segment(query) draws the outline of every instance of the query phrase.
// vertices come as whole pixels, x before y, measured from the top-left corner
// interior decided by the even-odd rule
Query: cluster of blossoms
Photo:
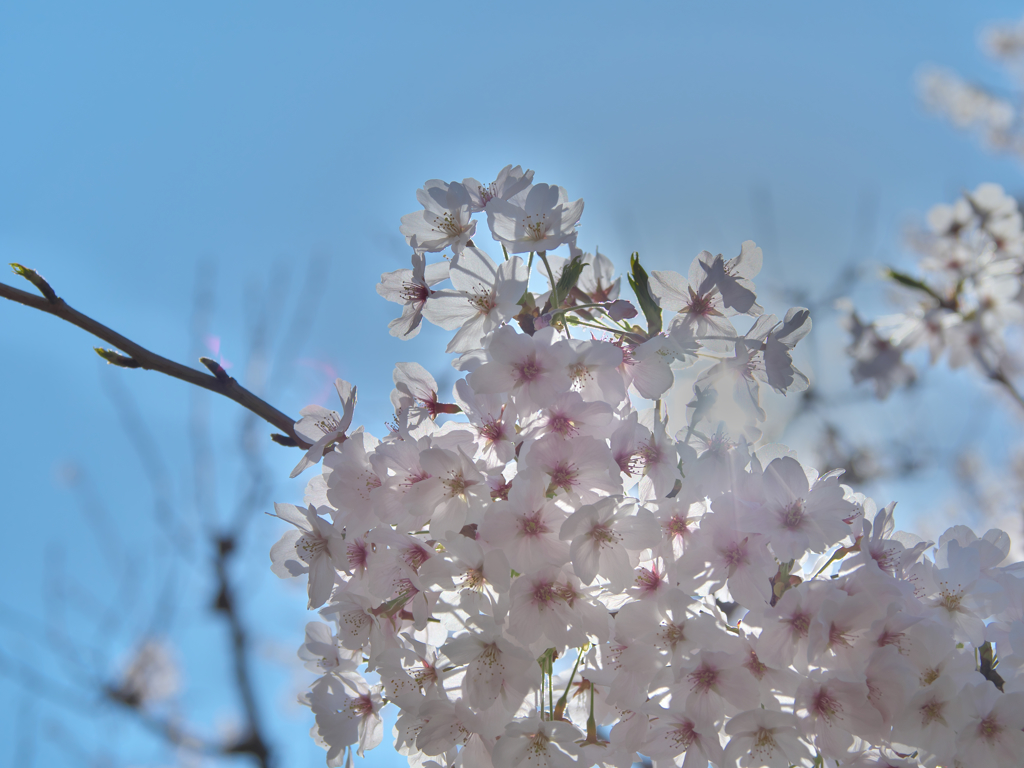
[[[965,80],[955,73],[940,67],[930,66],[923,69],[918,76],[918,89],[920,97],[928,108],[949,120],[958,128],[977,131],[988,148],[1024,158],[1024,127],[1021,120],[1020,101],[1020,90],[1024,83],[1024,21],[992,26],[982,35],[982,48],[989,57],[1006,69],[1018,92],[1013,98]]]
[[[982,184],[973,193],[965,194],[952,205],[935,206],[928,215],[930,231],[913,236],[912,244],[921,255],[920,267],[924,276],[920,278],[889,269],[888,277],[911,291],[916,302],[908,311],[867,324],[852,312],[846,322],[853,339],[847,351],[854,359],[853,374],[855,381],[872,380],[879,397],[886,397],[893,388],[914,380],[914,369],[902,359],[905,352],[917,347],[927,347],[932,365],[947,353],[951,368],[974,363],[986,377],[1009,387],[1008,373],[1015,368],[1006,343],[1007,329],[1020,327],[1024,318],[1024,221],[1016,201],[995,184]]]
[[[382,439],[351,427],[356,389],[339,380],[342,413],[309,407],[296,429],[314,445],[295,471],[322,460],[322,473],[308,482],[304,507],[277,504],[277,516],[295,526],[271,550],[274,571],[284,577],[307,575],[309,603],[326,622],[310,622],[299,655],[319,676],[303,699],[316,715],[312,733],[334,767],[382,741],[381,707],[396,704],[395,748],[415,767],[629,766],[643,754],[657,766],[1018,766],[1024,749],[1024,586],[1019,565],[1004,565],[1010,540],[998,530],[979,538],[963,526],[949,530],[936,546],[893,530],[893,505],[882,508],[839,482],[839,471],[818,475],[779,444],[754,448],[746,438],[762,419],[761,384],[783,394],[808,386],[790,353],[811,326],[807,310],[791,309],[781,321],[758,306],[753,281],[761,265],[761,250],[747,241],[734,259],[699,253],[686,274],[645,271],[634,255],[628,279],[637,303],[622,299],[608,259],[576,249],[576,226],[584,206],[557,187],[533,183],[533,172],[507,167],[493,184],[428,181],[418,196],[425,210],[403,217],[402,230],[414,252],[411,269],[384,275],[378,292],[404,307],[391,333],[412,337],[424,318],[456,333],[448,346],[461,377],[447,403],[429,373],[416,363],[400,363],[394,373],[395,421]],[[693,393],[671,431],[666,402],[679,369],[694,366]],[[477,213],[504,251],[497,262],[474,244]],[[529,290],[534,262],[543,268],[546,292]],[[721,416],[726,405],[744,415],[737,429]],[[425,255],[451,248],[452,258],[427,264]]]

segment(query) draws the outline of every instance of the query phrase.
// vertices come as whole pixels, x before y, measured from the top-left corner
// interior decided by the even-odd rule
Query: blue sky
[[[820,289],[845,262],[909,264],[899,233],[932,205],[987,180],[1021,192],[1020,169],[925,113],[914,97],[913,72],[929,61],[998,87],[1007,85],[976,47],[984,24],[1019,15],[1014,3],[647,3],[627,11],[622,3],[417,4],[220,2],[163,4],[38,2],[0,8],[0,258],[37,268],[70,304],[160,353],[185,362],[207,352],[194,339],[212,335],[244,383],[266,376],[269,399],[290,415],[323,396],[335,374],[357,383],[361,394],[357,421],[380,433],[396,360],[416,360],[451,382],[440,332],[402,344],[386,333],[395,309],[373,291],[381,273],[409,265],[398,219],[416,208],[415,189],[429,178],[489,180],[505,163],[521,164],[587,202],[579,243],[601,249],[621,265],[635,249],[650,267],[684,269],[700,249],[731,254],[747,238],[764,247],[765,265],[758,282],[769,309],[785,310],[779,292],[794,285]],[[8,585],[0,601],[89,644],[99,644],[110,666],[151,622],[167,627],[185,663],[184,708],[214,731],[234,705],[206,648],[218,653],[225,639],[205,614],[207,577],[180,571],[174,582],[179,608],[166,617],[158,598],[170,567],[160,521],[170,516],[195,530],[232,519],[254,462],[239,459],[240,409],[148,372],[116,370],[99,362],[85,333],[36,312],[0,302],[0,373]],[[269,574],[267,552],[283,525],[262,515],[271,501],[299,501],[302,484],[286,480],[296,455],[265,440],[270,428],[256,427],[267,487],[251,509],[243,556],[244,609],[261,636],[257,651],[267,719],[287,765],[323,758],[309,743],[303,712],[288,714],[294,683],[291,662],[306,619],[301,595]],[[25,694],[9,677],[0,676],[0,749],[0,763],[28,753],[37,765],[65,757],[108,757],[111,765],[167,765],[169,755],[112,716],[93,721]],[[946,402],[944,436],[967,434],[982,405],[966,376],[944,378],[913,416],[925,420]],[[70,673],[45,646],[46,634],[0,611],[0,651],[58,675]],[[196,401],[206,407],[213,463],[197,481],[189,428]],[[127,402],[137,411],[156,448],[140,453],[122,424]],[[116,607],[118,631],[104,632],[90,600]],[[192,331],[199,289],[211,295],[205,331]],[[824,320],[815,327],[828,350],[842,343]],[[839,357],[827,354],[822,378],[842,375]],[[266,359],[250,354],[254,334],[265,340]],[[867,229],[858,224],[866,200],[876,213]],[[120,564],[126,552],[139,561],[128,578]],[[403,764],[382,747],[380,764]]]

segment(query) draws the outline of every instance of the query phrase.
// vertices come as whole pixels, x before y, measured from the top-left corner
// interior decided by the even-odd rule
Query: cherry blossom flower
[[[510,164],[504,167],[499,173],[495,181],[485,186],[473,178],[464,179],[463,184],[469,195],[471,203],[471,212],[483,212],[492,200],[507,200],[528,188],[532,182],[535,173],[531,170],[523,171],[521,165],[514,168]]]
[[[569,390],[571,383],[566,367],[565,352],[555,344],[556,338],[554,328],[540,330],[532,337],[518,334],[508,325],[493,332],[487,349],[490,359],[474,371],[469,378],[469,385],[479,394],[511,393],[521,407],[543,407],[553,402],[558,395]]]
[[[404,339],[410,339],[419,333],[423,310],[429,298],[435,293],[430,287],[448,278],[449,263],[445,261],[427,265],[423,253],[413,253],[412,258],[413,268],[382,274],[381,281],[377,286],[377,291],[383,298],[403,305],[402,315],[389,323],[390,335]]]
[[[570,203],[565,188],[543,184],[537,184],[529,187],[506,200],[492,199],[487,206],[488,224],[494,238],[502,243],[511,254],[552,250],[565,243],[575,243],[576,225],[582,214],[584,205],[582,199]]]
[[[773,552],[783,562],[798,558],[807,551],[822,552],[827,547],[839,541],[849,533],[849,525],[844,521],[854,513],[854,505],[846,499],[835,474],[810,481],[804,468],[792,457],[781,457],[773,460],[765,469],[763,487],[766,503],[758,510],[749,509],[742,519],[745,528],[761,533],[768,537]]]
[[[652,513],[644,508],[638,508],[634,502],[617,497],[608,497],[593,504],[580,507],[561,524],[559,535],[561,539],[571,541],[569,553],[576,574],[584,585],[590,585],[599,574],[609,581],[611,590],[619,592],[632,580],[634,567],[638,564],[640,551],[653,546],[658,537],[658,525]]]
[[[417,198],[425,210],[408,214],[402,217],[401,231],[410,245],[417,253],[438,252],[450,247],[457,256],[461,252],[475,232],[476,222],[471,218],[472,200],[465,186],[456,182],[447,183],[434,179],[426,182],[423,188],[417,191]]]
[[[580,733],[569,723],[556,721],[552,722],[543,721],[535,714],[527,718],[510,723],[506,728],[505,733],[495,746],[492,755],[494,768],[515,768],[527,766],[541,768],[569,768],[577,765],[576,757],[580,751],[575,742]]]
[[[314,683],[307,701],[316,716],[316,723],[312,731],[314,738],[328,750],[328,766],[342,766],[342,750],[349,745],[358,745],[357,754],[362,757],[366,749],[371,749],[379,744],[383,735],[383,726],[379,712],[382,702],[378,688],[371,689],[360,679],[352,677],[326,676]]]
[[[457,408],[450,404],[441,403],[438,396],[436,379],[418,363],[397,363],[393,375],[395,387],[391,395],[391,402],[395,409],[396,419],[400,432],[407,432],[428,420],[433,421],[441,413],[457,413]]]
[[[725,731],[731,738],[725,750],[724,764],[731,764],[753,768],[787,768],[794,765],[811,766],[811,751],[801,738],[799,718],[792,714],[768,709],[756,709],[737,714],[726,723]]]
[[[865,683],[845,681],[836,677],[818,680],[810,679],[803,681],[797,691],[795,705],[797,711],[806,711],[811,721],[808,727],[813,729],[814,743],[823,756],[837,760],[844,758],[853,746],[855,735],[871,743],[879,743],[881,735],[882,716],[868,701],[868,689]]]
[[[540,670],[532,654],[511,642],[505,637],[499,624],[479,620],[469,627],[470,631],[454,636],[442,648],[452,663],[468,665],[462,685],[463,696],[472,706],[485,710],[500,700],[502,707],[509,712],[516,712],[528,692],[540,686]]]
[[[335,411],[316,405],[307,406],[300,411],[302,419],[295,423],[295,431],[298,436],[312,443],[304,456],[292,471],[290,477],[295,477],[308,467],[320,461],[325,451],[331,446],[346,439],[345,433],[351,424],[356,398],[356,387],[339,378],[334,383],[342,404],[343,411],[340,415]]]
[[[986,681],[977,685],[968,686],[962,691],[966,720],[958,733],[957,760],[964,765],[983,765],[995,768],[1011,768],[1020,764],[1020,758],[1024,751],[1024,693],[1000,693],[991,682]]]
[[[282,579],[309,573],[308,586],[309,608],[316,608],[324,604],[330,596],[335,583],[335,562],[340,559],[343,537],[333,524],[318,515],[315,508],[303,509],[289,504],[275,503],[276,516],[295,526],[297,530],[287,531],[271,550],[272,571]]]
[[[475,247],[468,247],[451,261],[449,274],[454,290],[437,291],[423,311],[427,319],[447,330],[459,329],[447,347],[448,352],[466,352],[480,347],[485,336],[518,313],[518,303],[529,282],[526,267],[518,256],[496,265],[486,253]]]
[[[520,455],[520,460],[526,467],[537,470],[548,476],[550,493],[563,493],[572,501],[586,504],[596,502],[599,498],[621,492],[617,468],[604,441],[588,437],[578,437],[568,440],[550,434],[529,445]]]
[[[547,498],[547,480],[541,473],[528,471],[517,474],[507,501],[495,503],[479,528],[480,538],[492,547],[498,548],[506,554],[512,568],[521,572],[530,572],[546,566],[560,566],[569,561],[569,547],[559,540],[559,529],[566,517],[566,512],[554,501]]]

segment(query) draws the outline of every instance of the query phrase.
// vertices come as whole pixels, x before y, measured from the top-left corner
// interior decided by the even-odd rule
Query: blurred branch
[[[990,372],[989,377],[991,380],[1001,385],[1019,407],[1024,408],[1024,397],[1001,369]]]
[[[0,283],[0,297],[31,307],[55,316],[80,328],[114,346],[124,354],[111,350],[97,349],[97,353],[110,363],[120,367],[153,370],[224,396],[238,403],[283,432],[282,436],[275,437],[275,441],[282,444],[308,448],[308,444],[294,432],[294,420],[261,399],[231,378],[216,361],[206,358],[199,359],[213,374],[206,374],[158,355],[154,353],[71,307],[57,295],[45,280],[34,271],[18,265],[13,265],[16,272],[32,282],[44,296],[38,296]]]
[[[249,670],[248,651],[249,646],[248,635],[237,611],[234,592],[229,579],[227,565],[236,545],[233,536],[223,536],[217,542],[215,565],[217,584],[217,596],[214,608],[225,616],[231,631],[231,649],[235,678],[247,721],[247,732],[234,743],[227,751],[234,754],[247,754],[253,756],[262,768],[270,766],[270,750],[262,735],[257,706]]]

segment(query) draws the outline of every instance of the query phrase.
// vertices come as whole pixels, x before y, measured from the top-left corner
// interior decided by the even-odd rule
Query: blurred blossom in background
[[[1021,195],[1020,7],[1009,3],[862,3],[854,6],[650,3],[628,13],[619,3],[414,6],[242,3],[152,5],[43,2],[0,9],[0,256],[38,270],[68,303],[158,353],[186,363],[208,355],[293,418],[310,402],[336,409],[335,376],[359,385],[355,422],[379,433],[390,414],[391,371],[396,360],[420,362],[446,390],[455,379],[433,326],[404,344],[387,333],[395,311],[374,289],[382,273],[409,267],[409,249],[398,227],[426,179],[492,178],[505,164],[520,164],[586,202],[578,245],[610,256],[621,273],[636,250],[648,269],[685,269],[702,249],[734,257],[742,240],[755,240],[765,254],[758,285],[767,312],[798,304],[810,307],[815,325],[801,364],[813,384],[764,435],[785,442],[822,470],[838,467],[883,504],[895,498],[901,524],[935,536],[956,516],[984,531],[983,516],[1019,515],[1018,413],[970,373],[937,366],[879,406],[867,385],[853,388],[835,301],[848,297],[871,316],[893,311],[878,280],[883,265],[910,270],[915,261],[904,234],[924,227],[928,210],[988,181]],[[204,739],[226,744],[245,731],[247,710],[232,670],[231,639],[215,564],[223,561],[247,638],[257,718],[279,765],[321,764],[323,753],[307,736],[312,717],[294,699],[311,677],[295,656],[306,620],[298,585],[272,576],[267,553],[285,526],[269,516],[274,499],[299,499],[307,477],[287,478],[299,455],[268,440],[271,428],[225,400],[152,373],[117,369],[99,360],[86,333],[22,306],[0,301],[0,367],[8,586],[0,596],[0,763],[129,766],[241,764],[171,746],[153,722],[186,725]],[[403,765],[404,761],[384,747],[367,754],[367,765]],[[1012,22],[1001,34],[983,31],[1000,19]],[[1000,525],[1020,537],[1020,521]],[[217,549],[229,531],[232,552]],[[13,274],[4,283],[31,288]]]

